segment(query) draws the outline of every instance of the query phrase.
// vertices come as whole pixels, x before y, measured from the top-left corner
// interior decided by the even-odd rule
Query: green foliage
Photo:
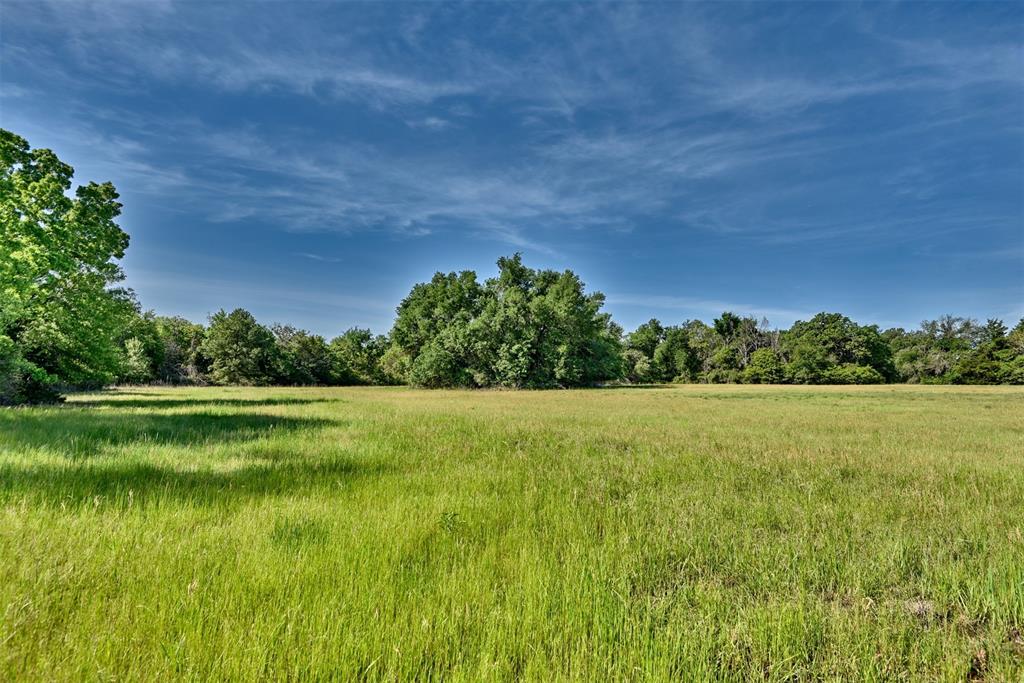
[[[523,265],[520,255],[498,260],[499,275],[480,286],[472,272],[436,274],[430,283],[417,284],[399,307],[390,340],[410,359],[409,380],[419,386],[498,386],[516,388],[531,387],[582,386],[622,376],[620,330],[601,309],[604,300],[602,294],[584,294],[584,285],[573,272],[535,271]]]
[[[704,335],[710,333],[709,328],[699,321],[693,321],[681,327],[670,327],[666,329],[665,338],[656,350],[653,359],[655,369],[663,381],[686,382],[697,381],[704,366],[702,353],[710,350],[702,343]]]
[[[243,309],[236,309],[229,314],[222,309],[212,316],[202,347],[203,354],[210,359],[210,379],[216,384],[265,385],[272,383],[279,374],[279,353],[272,332],[256,322],[253,316]]]
[[[725,344],[732,342],[739,332],[743,320],[739,316],[727,311],[722,314],[719,318],[714,320],[713,328]]]
[[[871,368],[886,381],[895,378],[896,372],[892,360],[892,352],[876,326],[860,326],[839,313],[820,313],[807,322],[799,321],[783,336],[783,346],[790,359],[787,369],[787,376],[796,383],[814,384],[831,383],[838,378],[852,377],[849,371],[835,370],[840,366],[863,366]]]
[[[723,370],[738,370],[740,367],[740,359],[737,350],[731,346],[722,346],[716,350],[711,359],[712,368]]]
[[[1024,355],[1012,339],[1005,336],[998,336],[980,346],[973,352],[961,358],[950,374],[951,382],[957,384],[1024,384]]]
[[[627,348],[623,350],[622,358],[622,362],[624,369],[624,379],[629,382],[638,384],[654,382],[659,380],[655,373],[650,359],[641,351],[635,348]]]
[[[123,324],[120,333],[120,343],[123,353],[120,381],[128,383],[139,383],[150,382],[156,379],[157,369],[163,364],[165,349],[159,334],[157,318],[152,311],[144,312],[134,311]],[[137,340],[137,348],[130,352],[137,357],[132,361],[133,367],[128,371],[129,342],[133,339]]]
[[[694,381],[699,374],[701,362],[696,351],[690,344],[690,327],[663,326],[657,319],[652,319],[639,327],[627,337],[625,348],[628,359],[624,356],[627,373],[637,374],[636,368],[643,368],[643,381],[658,382],[679,382]]]
[[[331,351],[323,337],[289,326],[275,325],[272,330],[276,340],[278,365],[276,383],[307,386],[332,384],[334,376],[333,360]]]
[[[98,386],[116,379],[122,365],[121,331],[136,309],[131,292],[109,288],[124,277],[114,260],[123,257],[129,238],[114,221],[121,211],[117,193],[111,183],[79,185],[71,195],[73,169],[46,149],[32,150],[23,138],[0,128],[0,331],[15,343],[21,357],[43,371],[50,379],[63,385]]]
[[[1002,320],[992,318],[987,320],[985,325],[981,330],[980,336],[982,343],[989,342],[994,342],[999,340],[1006,336],[1008,329]]]
[[[206,332],[203,326],[180,317],[155,317],[154,324],[157,338],[161,347],[157,356],[159,360],[156,364],[156,376],[159,381],[172,384],[194,383],[204,383],[206,374],[209,370],[209,360],[203,352],[202,347]]]
[[[122,376],[126,383],[140,384],[152,379],[152,372],[149,358],[146,353],[145,347],[142,341],[136,337],[132,337],[125,342],[125,355]]]
[[[901,329],[889,330],[884,334],[893,350],[898,379],[909,382],[920,383],[994,384],[998,383],[1021,384],[1018,368],[1024,361],[1024,333],[1019,325],[1009,332],[1001,320],[991,318],[982,326],[969,319],[943,315],[940,319],[923,322],[920,330],[908,333]]]
[[[446,274],[436,273],[430,282],[415,285],[410,293],[398,306],[396,319],[391,334],[391,340],[412,357],[417,357],[423,347],[436,339],[448,328],[465,326],[480,313],[483,291],[472,271],[464,271],[459,274],[452,273]]]
[[[386,349],[379,362],[381,376],[385,384],[405,384],[410,383],[410,376],[412,364],[412,360],[406,352],[393,343]]]
[[[824,374],[824,383],[831,384],[878,384],[886,382],[884,376],[873,367],[848,363],[830,367]]]
[[[0,335],[0,405],[10,405],[20,402],[22,378],[24,374],[23,359],[18,348],[10,338],[4,335]]]
[[[665,340],[666,330],[658,319],[652,319],[641,325],[629,335],[626,341],[625,348],[629,350],[633,350],[642,354],[650,361],[653,357],[658,346]]]
[[[117,201],[118,195],[110,183],[79,186],[72,197],[66,195],[72,184],[73,168],[59,160],[52,151],[45,149],[31,150],[25,139],[0,128],[0,294],[0,325],[8,325],[21,318],[41,299],[46,299],[52,289],[68,279],[84,274],[99,275],[103,282],[117,281],[122,275],[110,259],[123,257],[129,237],[114,223],[122,207]]]
[[[943,316],[911,331],[859,325],[839,313],[822,313],[783,332],[766,330],[765,322],[726,311],[709,325],[697,320],[670,327],[653,318],[626,336],[602,309],[603,294],[589,293],[573,271],[532,270],[524,265],[519,254],[498,260],[498,275],[481,284],[472,271],[434,275],[430,282],[417,284],[400,304],[389,338],[355,327],[331,341],[288,326],[277,326],[272,334],[243,310],[213,315],[209,330],[181,318],[164,318],[141,312],[133,293],[116,285],[124,278],[116,262],[124,255],[129,239],[116,221],[121,209],[114,185],[91,183],[72,189],[73,169],[47,149],[32,149],[25,139],[0,128],[0,338],[0,401],[7,404],[55,396],[55,387],[95,388],[113,382],[343,384],[411,383],[430,387],[574,387],[621,379],[632,382],[863,383],[890,382],[984,384],[1024,382],[1024,321],[1009,331],[1000,319],[988,319],[982,326],[970,318]]]
[[[881,334],[875,326],[862,326],[839,314],[822,313],[783,332],[766,331],[765,324],[726,312],[711,326],[692,320],[680,326],[664,326],[656,319],[643,324],[628,336],[622,356],[626,379],[632,382],[698,381],[712,383],[869,384],[898,381],[927,383],[1020,384],[1024,373],[1024,322],[1009,332],[1001,320],[991,319],[982,327],[970,319],[947,316],[922,323],[921,330],[890,329]]]
[[[752,317],[743,318],[727,312],[715,320],[714,327],[695,320],[678,327],[664,326],[657,319],[646,322],[629,335],[621,357],[628,381],[694,381],[726,383],[870,384],[892,382],[1009,384],[1021,383],[1024,372],[1024,322],[1009,332],[1001,320],[989,319],[983,327],[969,319],[946,316],[922,323],[921,330],[890,329],[881,334],[876,326],[862,326],[837,313],[822,313],[805,322],[798,322],[783,333],[768,331]]]
[[[111,290],[98,274],[86,274],[54,283],[45,297],[35,299],[29,313],[13,330],[25,357],[55,376],[65,385],[80,387],[98,387],[116,380],[122,368],[123,352],[121,345],[122,331],[136,313],[136,305],[130,291],[117,289]]]
[[[784,364],[778,352],[770,348],[762,348],[753,352],[750,361],[743,371],[742,376],[744,382],[755,384],[777,384],[783,382],[785,377]]]
[[[429,388],[471,386],[472,379],[467,369],[460,363],[458,358],[441,343],[432,342],[421,348],[420,352],[412,361],[409,377],[409,382],[414,385]]]
[[[799,384],[816,384],[825,383],[825,378],[828,371],[835,366],[835,361],[830,358],[825,348],[808,339],[790,340],[786,347],[786,353],[789,359],[785,367],[785,376],[788,382]]]
[[[63,400],[57,390],[55,378],[22,357],[20,350],[13,340],[4,335],[0,335],[0,406],[6,406],[30,403],[51,403]]]
[[[351,328],[331,341],[330,350],[332,355],[334,384],[360,384],[367,385],[392,383],[381,366],[382,359],[388,349],[388,339],[381,335],[373,335],[369,329]]]

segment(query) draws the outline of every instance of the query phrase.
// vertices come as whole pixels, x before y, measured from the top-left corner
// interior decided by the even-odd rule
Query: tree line
[[[204,324],[143,311],[116,262],[128,248],[128,235],[115,223],[122,207],[112,183],[88,183],[71,193],[73,170],[47,149],[31,149],[24,139],[0,128],[0,405],[52,401],[69,389],[101,387],[113,383],[296,385],[406,384],[427,387],[487,387],[532,388],[577,387],[612,382],[647,383],[682,382],[731,383],[862,384],[890,382],[1024,384],[1024,319],[1011,330],[1002,322],[943,316],[911,331],[858,324],[839,313],[821,313],[784,330],[772,329],[766,321],[726,312],[709,324],[696,319],[669,326],[653,319],[627,334],[603,311],[604,295],[588,291],[573,271],[534,270],[524,265],[520,255],[498,259],[498,276],[480,282],[474,272],[438,273],[428,282],[416,284],[397,308],[394,324],[388,336],[353,327],[332,340],[286,325],[263,326],[247,310],[218,311]]]
[[[983,325],[967,318],[948,316],[924,322],[917,331],[893,328],[882,331],[875,325],[860,325],[840,313],[820,313],[785,330],[770,329],[766,321],[725,312],[710,325],[698,320],[666,328],[656,319],[643,324],[624,339],[624,377],[633,382],[664,382],[837,384],[923,383],[928,384],[1024,384],[1024,319],[1011,330],[1000,320],[990,319]]]

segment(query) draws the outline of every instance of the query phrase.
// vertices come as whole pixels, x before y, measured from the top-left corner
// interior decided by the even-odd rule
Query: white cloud
[[[411,128],[425,129],[438,131],[449,128],[453,125],[451,121],[435,116],[428,116],[422,119],[407,121],[407,125]]]
[[[834,137],[826,105],[913,90],[953,91],[994,83],[1020,87],[1020,45],[952,46],[936,38],[926,41],[870,34],[892,54],[889,67],[797,69],[780,61],[754,61],[741,48],[762,30],[756,22],[733,27],[702,8],[663,8],[643,6],[527,7],[504,18],[527,32],[512,55],[494,47],[492,39],[508,26],[466,31],[460,13],[431,6],[403,7],[394,20],[387,11],[363,19],[364,10],[315,6],[316,11],[349,11],[351,31],[329,33],[316,21],[300,21],[279,6],[238,7],[106,2],[95,4],[16,5],[11,22],[66,36],[82,67],[96,76],[90,86],[132,92],[152,81],[233,93],[288,92],[331,104],[340,100],[369,106],[384,129],[391,122],[415,138],[404,148],[369,134],[324,130],[324,140],[309,141],[299,123],[229,128],[164,112],[126,115],[96,107],[55,61],[53,45],[33,54],[5,44],[4,55],[65,85],[69,100],[61,109],[33,110],[47,119],[44,128],[95,173],[137,192],[185,199],[210,220],[229,222],[258,218],[290,230],[381,231],[408,238],[453,231],[552,254],[557,236],[582,229],[629,231],[637,219],[656,219],[682,230],[709,230],[762,243],[843,242],[868,233],[887,238],[919,230],[924,223],[902,219],[822,221],[813,211],[781,210],[781,198],[811,197],[818,184],[806,176],[777,179],[784,164],[814,164],[872,139],[912,134],[908,128]],[[530,125],[496,129],[492,160],[472,153],[479,139],[467,137],[468,119],[490,111]],[[938,182],[925,175],[889,178],[891,192],[927,199],[939,196]],[[946,229],[958,229],[956,213],[937,213]],[[439,42],[434,33],[454,25],[455,38]],[[455,142],[441,151],[428,144],[451,137]],[[961,109],[955,115],[970,118],[983,108]]]
[[[306,252],[296,252],[295,255],[307,259],[321,262],[332,263],[339,263],[343,261],[341,258]]]

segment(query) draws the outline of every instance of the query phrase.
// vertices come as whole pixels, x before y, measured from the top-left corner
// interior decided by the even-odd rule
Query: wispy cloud
[[[992,200],[985,188],[1020,173],[1020,155],[999,156],[1000,140],[1019,141],[1024,87],[1020,36],[983,30],[972,36],[948,26],[925,33],[901,24],[865,21],[865,8],[813,6],[812,30],[790,36],[796,17],[729,5],[357,5],[309,4],[302,15],[276,4],[203,6],[193,3],[41,3],[5,6],[4,123],[38,135],[80,161],[83,172],[207,223],[268,225],[290,232],[324,231],[411,240],[433,235],[481,240],[552,255],[607,234],[635,234],[639,250],[653,229],[681,240],[712,237],[753,250],[813,247],[820,252],[901,247],[977,230],[1007,236],[1022,219],[1020,201]],[[847,50],[822,51],[817,20],[847,40]],[[38,91],[38,83],[60,89],[61,107]],[[679,300],[676,305],[721,307],[722,301]],[[297,257],[333,263],[323,255],[294,251]]]
[[[341,258],[306,252],[295,252],[295,255],[307,259],[320,262],[331,263],[339,263],[343,261]]]
[[[439,131],[449,128],[454,124],[450,121],[436,116],[428,116],[424,118],[407,121],[407,125],[411,128],[415,128]]]

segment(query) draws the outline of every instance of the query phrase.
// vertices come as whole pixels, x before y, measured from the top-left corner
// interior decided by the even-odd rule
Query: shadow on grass
[[[131,413],[113,410],[61,410],[19,411],[0,416],[0,454],[6,449],[42,448],[72,458],[90,457],[112,447],[148,446],[155,445],[199,446],[250,441],[273,435],[321,428],[337,423],[330,420],[245,413],[237,414],[220,414],[204,412],[182,413]]]
[[[195,399],[190,398],[176,399],[160,398],[162,399],[99,399],[68,402],[62,407],[66,409],[83,408],[147,408],[158,409],[208,407],[218,406],[231,407],[255,407],[305,405],[319,403],[337,402],[337,399],[272,398],[260,399],[237,399],[229,398]]]
[[[164,413],[134,413],[112,410],[59,410],[15,411],[0,416],[0,499],[23,495],[47,504],[66,506],[95,505],[101,499],[120,507],[140,505],[149,501],[181,501],[205,505],[229,505],[254,497],[343,486],[354,479],[382,474],[383,465],[359,461],[349,453],[328,446],[309,453],[305,436],[313,437],[325,427],[341,425],[338,421],[258,414]],[[153,446],[171,446],[185,449],[214,447],[228,444],[231,449],[207,460],[191,458],[180,466],[166,460],[168,454],[149,454],[146,449]],[[29,451],[28,457],[18,457],[18,451]]]
[[[186,502],[190,504],[231,506],[255,498],[279,495],[297,491],[310,492],[326,488],[342,488],[360,478],[377,476],[385,472],[384,466],[363,464],[342,455],[333,459],[278,462],[259,461],[230,469],[180,470],[144,462],[118,463],[87,461],[29,466],[0,464],[0,499],[23,494],[47,504],[68,507],[112,505],[116,508],[139,506],[154,502]]]

